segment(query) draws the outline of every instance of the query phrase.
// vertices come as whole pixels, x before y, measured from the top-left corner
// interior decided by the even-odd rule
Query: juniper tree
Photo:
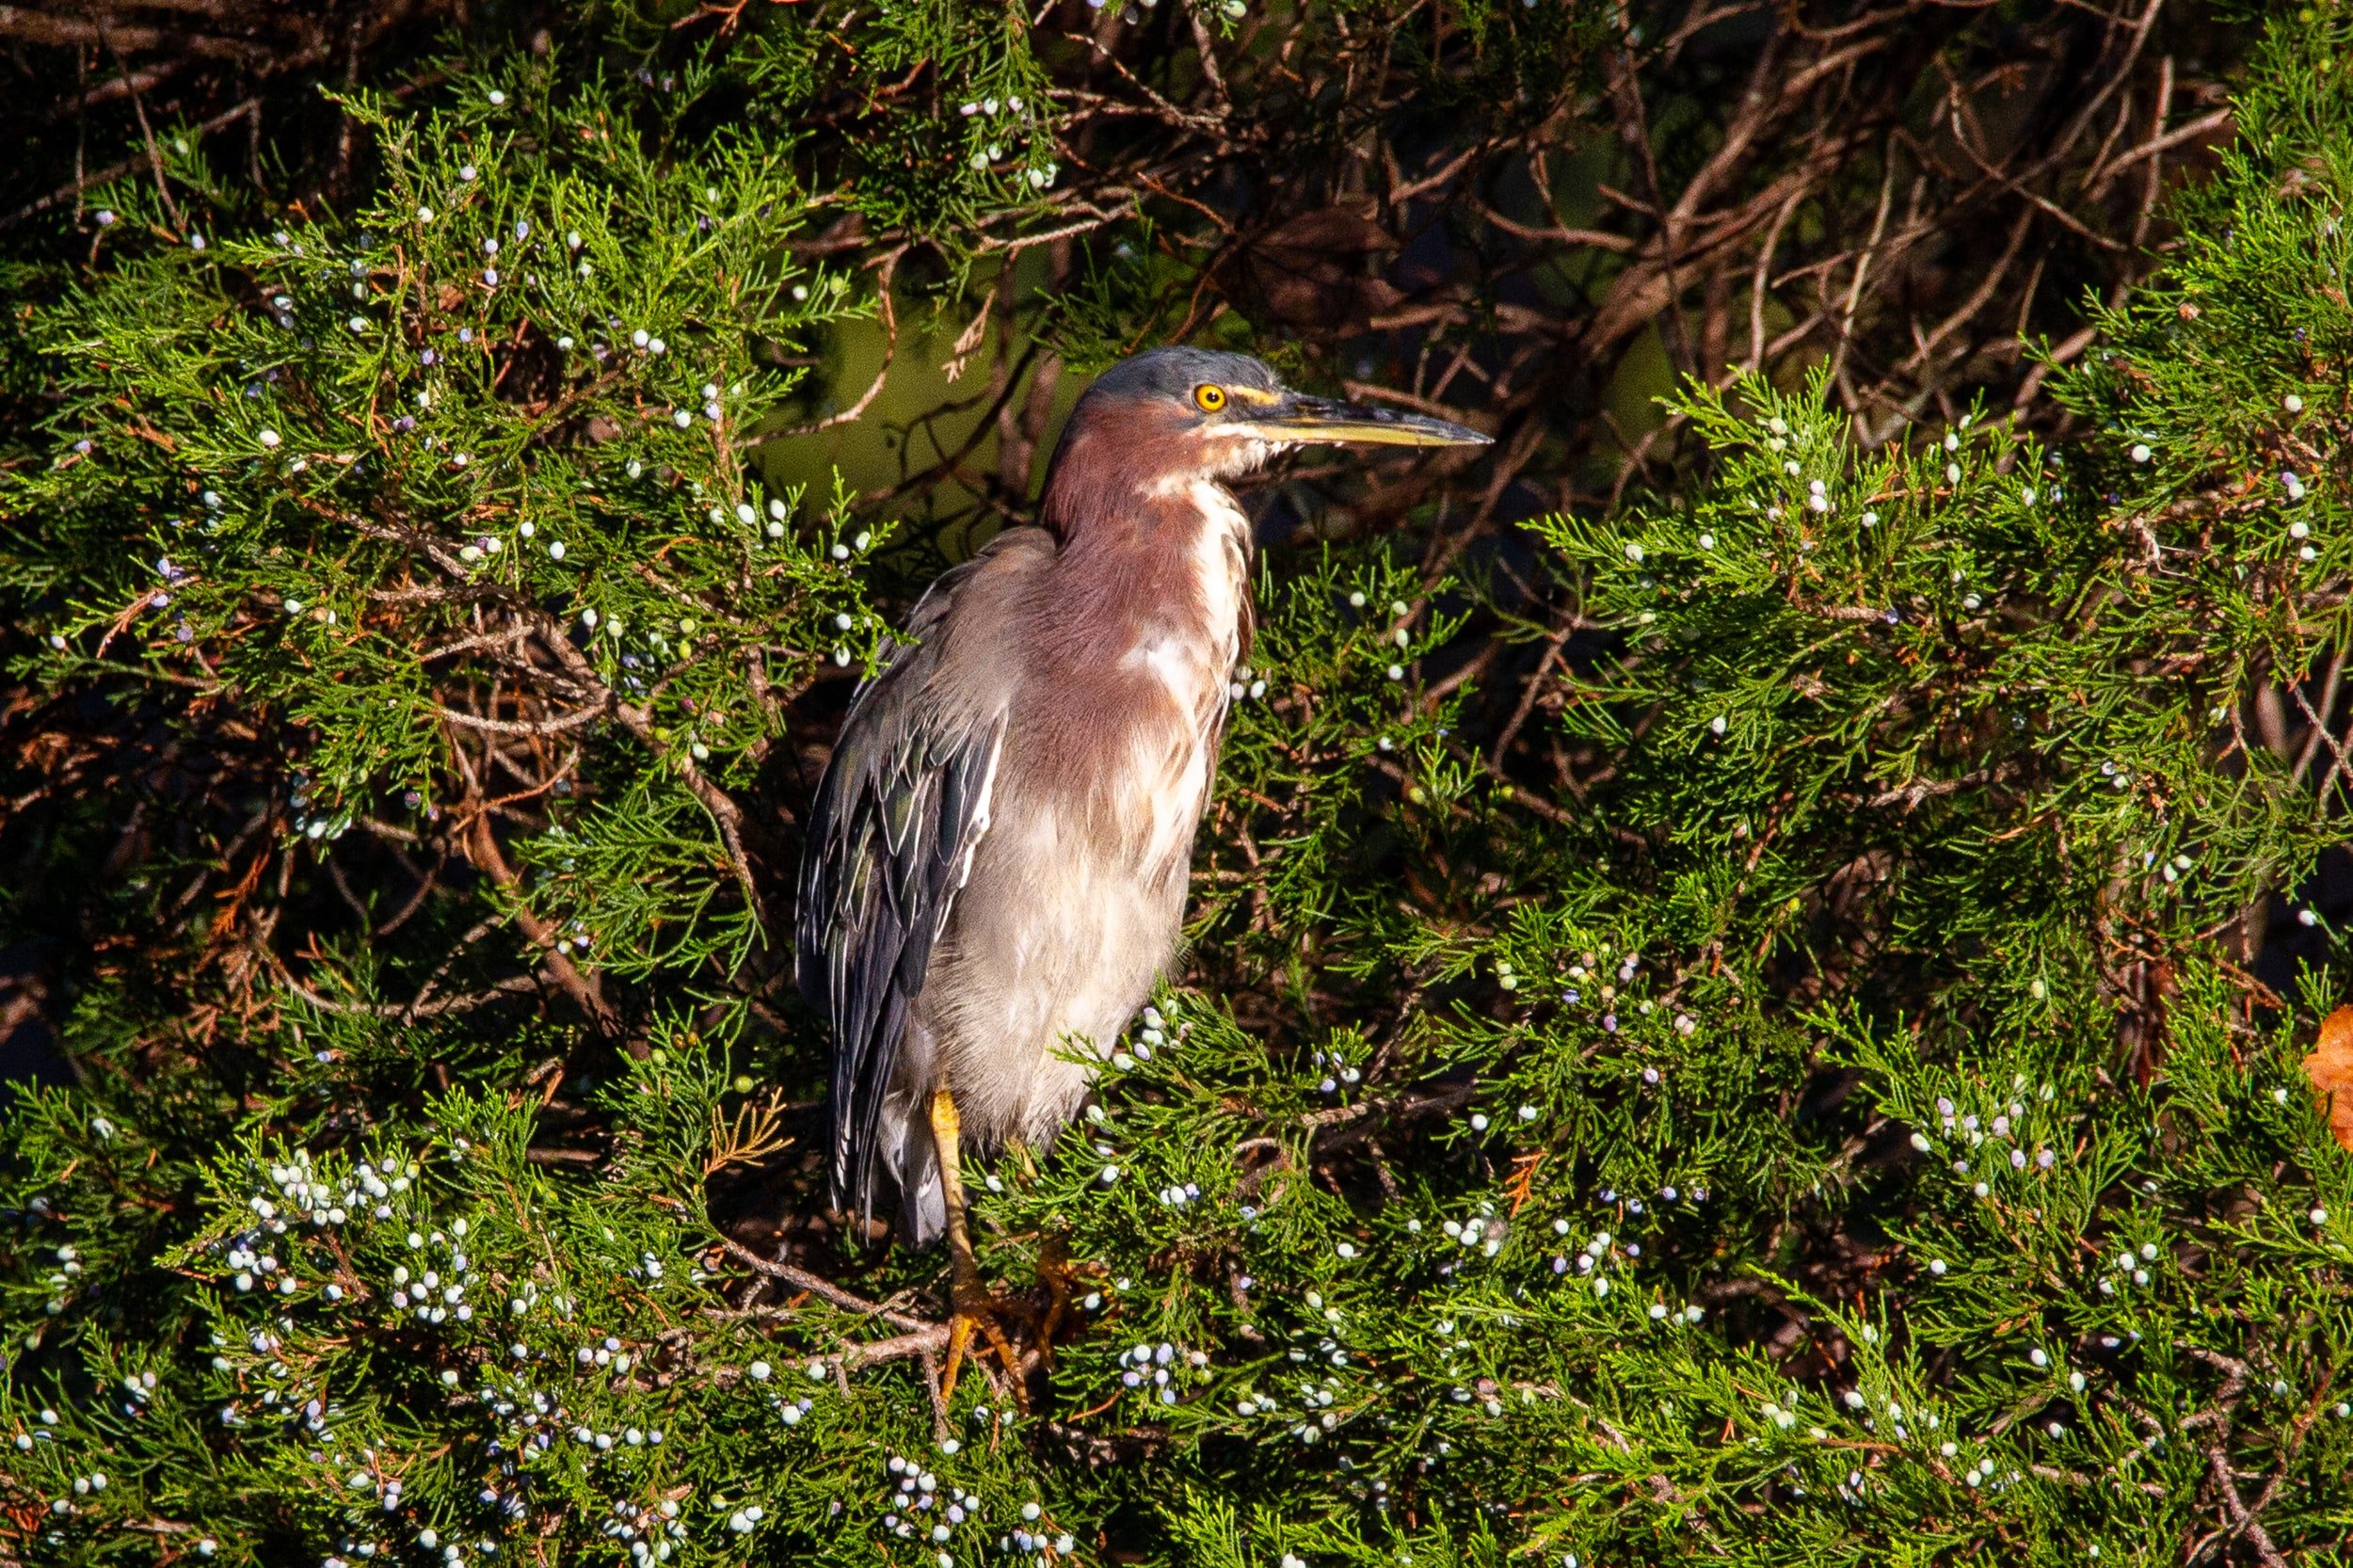
[[[799,379],[862,313],[900,310],[828,222],[846,204],[877,228],[1023,234],[1066,217],[1054,139],[1000,140],[1057,64],[1011,27],[925,12],[840,38],[782,28],[644,76],[590,66],[650,45],[625,18],[597,55],[478,58],[408,94],[354,88],[341,102],[371,150],[364,199],[293,211],[213,170],[200,136],[90,196],[98,254],[25,316],[44,413],[6,480],[12,674],[71,770],[79,705],[112,706],[144,736],[44,816],[8,923],[34,929],[77,881],[109,907],[85,989],[56,1015],[78,1081],[20,1096],[7,1121],[8,1379],[0,1387],[0,1485],[23,1560],[1091,1562],[2328,1560],[2348,1528],[2347,1166],[2297,1058],[2343,967],[2313,879],[2344,807],[2345,294],[2345,22],[2333,6],[2268,34],[2234,101],[2236,147],[2173,207],[2179,235],[2156,278],[2091,313],[2092,348],[2044,360],[2063,423],[2013,397],[1891,418],[1837,360],[1686,383],[1672,409],[1691,456],[1657,485],[1537,517],[1491,554],[1337,538],[1267,552],[1195,906],[1193,954],[1106,1065],[1096,1102],[1065,1138],[975,1172],[984,1265],[1031,1309],[1025,1361],[937,1394],[941,1269],[841,1234],[808,1159],[824,1043],[784,1000],[781,893],[804,759],[921,566],[855,497],[773,486],[761,458],[829,416]],[[850,173],[796,144],[788,111],[824,104],[841,42],[885,74],[939,61],[927,118],[874,117]],[[1176,264],[1114,223],[1091,282],[1044,307],[1074,356]],[[1501,8],[1472,19],[1520,49],[1615,25]],[[2276,902],[2308,961],[2277,988]],[[124,812],[183,819],[120,851]],[[1451,496],[1401,507],[1442,542]]]

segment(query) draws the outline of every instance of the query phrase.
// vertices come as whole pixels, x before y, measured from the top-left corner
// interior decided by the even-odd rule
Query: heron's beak
[[[1261,440],[1285,443],[1321,442],[1412,446],[1490,445],[1493,438],[1464,425],[1428,416],[1396,411],[1383,407],[1347,403],[1282,391],[1263,408],[1237,409],[1233,424]]]

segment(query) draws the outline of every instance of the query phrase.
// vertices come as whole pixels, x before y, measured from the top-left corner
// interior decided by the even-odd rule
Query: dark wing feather
[[[812,807],[802,868],[796,943],[797,984],[805,1000],[831,1021],[834,1042],[832,1178],[836,1201],[872,1214],[876,1160],[886,1156],[876,1131],[912,1004],[986,823],[986,805],[1003,734],[1003,713],[977,720],[951,714],[926,693],[941,664],[946,638],[933,635],[917,647],[901,646],[854,699]],[[960,584],[987,559],[984,554],[941,577],[915,611],[908,630],[918,637],[940,631]]]

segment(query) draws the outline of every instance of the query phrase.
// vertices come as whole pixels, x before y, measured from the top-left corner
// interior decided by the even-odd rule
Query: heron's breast
[[[1247,557],[1251,525],[1228,493],[1214,482],[1199,481],[1189,484],[1181,495],[1165,497],[1178,520],[1162,525],[1186,535],[1158,582],[1139,579],[1126,616],[1130,637],[1118,661],[1122,669],[1148,675],[1185,720],[1212,727],[1223,711],[1227,682],[1240,655],[1243,622],[1248,611]]]
[[[1197,520],[1189,553],[1195,598],[1209,639],[1220,644],[1225,661],[1219,672],[1221,680],[1239,656],[1241,621],[1246,609],[1248,548],[1252,526],[1228,491],[1211,481],[1196,481],[1192,487],[1192,509]]]

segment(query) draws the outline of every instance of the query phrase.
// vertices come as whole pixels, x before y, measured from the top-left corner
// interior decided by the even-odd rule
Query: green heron
[[[946,1383],[977,1325],[1002,1352],[967,1232],[959,1149],[1045,1143],[1081,1107],[1094,1076],[1064,1042],[1105,1058],[1177,949],[1193,836],[1209,797],[1232,676],[1249,639],[1251,525],[1225,484],[1302,442],[1481,445],[1491,439],[1457,424],[1293,392],[1256,358],[1166,347],[1127,360],[1099,376],[1074,406],[1048,469],[1039,526],[1008,528],[930,586],[879,670],[856,691],[811,809],[801,875],[796,952],[802,996],[832,1024],[834,1201],[872,1222],[878,1187],[890,1189],[903,1234],[918,1247],[949,1237],[954,1294]]]

